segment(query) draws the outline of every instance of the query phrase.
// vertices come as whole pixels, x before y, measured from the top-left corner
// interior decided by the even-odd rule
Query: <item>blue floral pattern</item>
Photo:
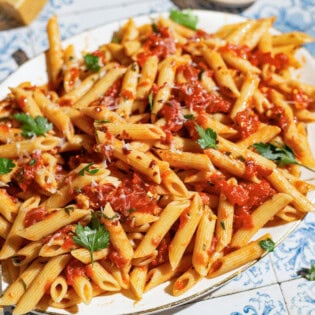
[[[284,281],[293,278],[297,278],[297,271],[301,269],[302,267],[309,266],[312,258],[314,258],[315,248],[315,223],[314,214],[309,214],[304,222],[302,222],[298,229],[293,233],[278,247],[276,249],[272,256],[271,255],[276,272],[279,274],[279,280]],[[280,275],[280,271],[284,271]]]
[[[249,304],[244,306],[242,311],[241,312],[235,311],[237,312],[233,312],[229,315],[242,315],[246,314],[249,315],[283,315],[287,314],[287,312],[285,306],[283,302],[279,300],[274,300],[269,294],[265,293],[260,293],[258,290],[255,297],[249,299]]]
[[[290,302],[291,304],[290,308],[298,314],[309,315],[314,315],[315,313],[315,282],[310,282],[304,281],[298,285],[297,288],[297,294],[292,298]]]

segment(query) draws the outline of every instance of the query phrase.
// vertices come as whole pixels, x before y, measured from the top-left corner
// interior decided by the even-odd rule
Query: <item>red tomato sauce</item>
[[[250,48],[245,45],[238,45],[230,43],[227,44],[219,49],[220,52],[232,52],[237,56],[244,59],[248,59],[248,57],[250,53]]]
[[[154,260],[153,259],[150,264],[152,268],[153,267],[157,266],[167,261],[168,259],[168,251],[171,240],[169,232],[162,240],[159,245],[157,249],[158,251],[158,253]]]
[[[75,67],[72,67],[70,70],[70,75],[71,73],[70,77],[69,84],[70,87],[74,87],[75,83],[79,77],[80,73],[80,72],[79,68]]]
[[[157,202],[155,198],[148,196],[149,191],[153,194],[155,193],[155,189],[153,185],[150,185],[144,182],[138,174],[134,173],[132,178],[124,178],[119,186],[116,188],[109,184],[101,185],[88,185],[80,189],[82,193],[89,197],[90,201],[90,207],[95,210],[105,206],[108,201],[114,210],[127,218],[132,211],[136,211],[153,213],[157,206]]]
[[[49,214],[46,210],[45,208],[39,207],[38,208],[34,208],[27,212],[24,219],[23,223],[24,227],[28,227],[36,223],[41,221],[46,218]]]
[[[143,45],[143,51],[137,55],[137,60],[138,64],[142,67],[146,61],[148,57],[155,55],[161,60],[165,59],[168,55],[176,53],[176,46],[175,41],[170,32],[168,28],[159,26],[158,28],[158,32],[152,32],[148,37]]]
[[[224,180],[219,180],[215,185],[220,187],[222,192],[227,198],[231,203],[235,205],[234,222],[233,222],[235,230],[241,228],[251,228],[253,225],[251,217],[251,212],[258,207],[263,203],[270,198],[276,193],[275,191],[266,180],[261,180],[260,183],[245,182],[241,182],[237,185],[235,185],[228,183]]]
[[[22,191],[26,191],[33,182],[35,178],[35,176],[37,172],[41,166],[41,154],[37,152],[31,155],[31,160],[19,167],[14,175],[14,179],[16,180],[18,185],[22,190]],[[34,164],[30,165],[30,161],[32,161],[34,161]]]
[[[254,160],[250,159],[247,159],[245,162],[245,175],[247,178],[251,178],[255,176],[259,177],[260,178],[265,177],[271,174],[272,172],[272,170],[264,168],[263,166],[256,164]]]
[[[242,139],[246,138],[250,135],[256,132],[259,128],[260,122],[258,117],[251,109],[247,108],[246,109],[242,111],[237,113],[234,120],[236,129],[238,130]]]
[[[274,56],[273,57],[269,51],[265,53],[258,50],[250,54],[249,59],[252,64],[256,66],[261,67],[265,64],[269,64],[275,66],[276,70],[280,71],[288,67],[289,65],[289,58],[286,54],[282,53],[278,53]]]
[[[278,126],[284,131],[286,131],[290,124],[290,120],[289,119],[286,115],[283,108],[279,106],[274,105],[269,111],[268,114],[268,120],[270,124],[273,124]]]
[[[67,225],[57,231],[53,234],[45,238],[44,243],[48,243],[51,240],[63,240],[63,243],[62,248],[65,250],[69,250],[73,248],[75,244],[73,240],[73,226],[71,225]]]
[[[179,218],[179,225],[178,229],[180,229],[184,227],[189,220],[190,219],[189,214],[190,207],[189,209],[189,207],[185,209],[182,213]]]
[[[184,118],[181,114],[180,107],[180,103],[175,100],[171,100],[164,104],[164,105],[161,110],[161,115],[165,118],[166,122],[166,123],[163,128],[165,130],[177,132],[178,131],[183,127]]]
[[[107,256],[112,263],[118,268],[120,269],[124,267],[128,262],[128,260],[121,255],[120,254],[118,251],[111,249],[111,250]]]
[[[301,88],[297,88],[299,89],[293,89],[291,94],[291,98],[294,103],[295,107],[298,109],[304,109],[308,108],[312,101]]]
[[[18,104],[22,110],[24,108],[27,106],[27,102],[28,102],[26,97],[25,96],[21,96],[18,100]]]
[[[74,283],[75,278],[80,276],[82,277],[86,277],[87,275],[86,269],[86,265],[76,259],[72,259],[67,266],[65,270],[65,274],[66,280],[68,285],[73,285]]]

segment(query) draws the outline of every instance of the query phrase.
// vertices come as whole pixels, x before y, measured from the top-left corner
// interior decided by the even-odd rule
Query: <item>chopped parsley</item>
[[[0,158],[0,175],[3,175],[11,172],[14,167],[16,166],[12,160],[10,159],[4,158]]]
[[[204,129],[200,126],[197,123],[195,127],[198,133],[200,138],[197,141],[197,142],[200,146],[203,149],[214,148],[214,150],[217,146],[216,145],[217,136],[216,132],[212,129],[210,128]]]
[[[71,206],[67,207],[65,207],[64,210],[67,214],[68,215],[70,216],[71,210],[72,212],[75,208]]]
[[[110,120],[95,120],[96,123],[110,123]]]
[[[312,169],[304,165],[303,165],[296,160],[295,157],[294,153],[291,147],[286,144],[282,146],[277,146],[271,143],[265,143],[259,142],[261,143],[255,143],[253,146],[259,154],[268,159],[274,161],[277,165],[282,166],[290,165],[291,164],[295,164],[306,168],[310,170],[311,171],[315,172],[315,170]]]
[[[90,71],[94,72],[98,72],[100,69],[99,61],[99,57],[95,55],[91,54],[88,54],[84,56],[84,62],[86,66],[86,68]]]
[[[111,40],[112,43],[120,43],[121,41],[120,35],[118,31],[116,32],[114,32]]]
[[[81,176],[84,176],[86,172],[87,173],[91,175],[97,174],[96,173],[100,170],[96,168],[91,168],[94,164],[95,163],[90,163],[84,167],[80,170],[78,174]]]
[[[310,268],[303,268],[296,273],[301,276],[310,281],[315,281],[315,263],[312,262]]]
[[[30,166],[32,166],[36,164],[37,160],[35,159],[31,159],[29,163]]]
[[[197,16],[193,14],[191,10],[186,10],[182,11],[176,10],[171,10],[170,13],[170,19],[177,23],[187,27],[191,29],[196,30],[198,21],[198,17]]]
[[[261,248],[268,252],[272,252],[274,250],[275,246],[275,244],[273,240],[269,238],[268,238],[264,240],[261,240],[259,243],[259,244]]]
[[[225,224],[225,222],[224,221],[220,221],[220,224],[223,230],[224,229],[225,230],[226,229]]]
[[[195,120],[195,118],[193,114],[186,114],[185,116],[184,114],[184,118],[188,120]]]
[[[14,115],[14,118],[21,123],[22,123],[21,130],[22,128],[22,133],[21,133],[24,138],[31,138],[35,136],[44,135],[45,135],[46,132],[50,131],[53,127],[51,123],[49,123],[47,119],[41,116],[38,116],[34,118],[24,113],[18,113]]]
[[[155,33],[159,33],[159,29],[157,24],[156,23],[152,23],[152,31]]]
[[[92,218],[88,226],[83,226],[79,222],[75,230],[75,236],[73,236],[73,241],[77,244],[85,248],[90,252],[91,261],[92,265],[94,261],[93,252],[99,250],[103,249],[108,247],[109,245],[110,236],[108,230],[106,230],[104,226],[100,221],[98,217],[92,212]]]
[[[151,91],[148,96],[148,102],[150,110],[151,111],[152,111],[153,105],[153,92]]]

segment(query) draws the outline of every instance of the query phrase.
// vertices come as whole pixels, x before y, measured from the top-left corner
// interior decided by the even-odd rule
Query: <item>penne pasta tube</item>
[[[45,293],[45,291],[62,271],[69,261],[71,257],[68,255],[62,255],[50,259],[43,267],[41,271],[31,283],[26,292],[22,296],[16,305],[16,307],[13,312],[14,315],[21,315],[28,312],[32,310],[40,300]]]
[[[34,94],[34,99],[43,113],[56,127],[70,142],[74,134],[74,131],[72,123],[70,118],[60,110],[60,107],[49,100],[41,91],[35,89]]]
[[[50,287],[50,295],[52,300],[57,303],[61,302],[66,296],[68,289],[68,285],[65,278],[62,276],[58,276],[53,282]]]
[[[201,278],[200,274],[193,268],[189,268],[189,269],[176,279],[173,285],[172,290],[172,295],[174,296],[178,296],[184,293],[194,286]]]
[[[27,140],[23,140],[15,143],[11,143],[5,144],[0,145],[0,157],[11,159],[17,158],[22,155],[28,155],[32,154],[35,150],[46,151],[50,151],[61,143],[61,139],[56,137],[51,136],[43,137],[39,136],[34,139]]]
[[[294,199],[290,195],[282,193],[278,193],[268,200],[263,203],[262,205],[255,209],[251,215],[252,224],[252,228],[241,228],[236,231],[233,236],[230,246],[233,247],[239,248],[246,245],[251,238],[253,237],[256,232],[260,229],[270,220],[282,209],[290,203]]]
[[[37,104],[34,99],[31,91],[28,91],[21,88],[10,88],[11,91],[17,100],[20,105],[21,108],[24,112],[28,114],[34,118],[38,116],[42,116],[42,112],[38,105]]]
[[[60,33],[58,25],[58,21],[56,16],[52,16],[48,21],[47,27],[47,31],[49,44],[49,49],[47,53],[48,72],[50,84],[52,88],[58,88],[60,81],[60,77],[63,65],[63,52]]]
[[[135,252],[133,257],[134,259],[139,258],[143,259],[147,257],[152,254],[168,231],[171,226],[186,208],[189,207],[190,203],[188,200],[182,200],[180,201],[176,201],[170,202],[167,206],[162,212],[158,221],[154,222],[137,248]]]
[[[87,107],[94,101],[98,99],[103,95],[105,94],[112,84],[124,74],[126,70],[123,68],[114,68],[110,70],[101,78],[93,85],[91,89],[75,102],[73,106],[77,109],[81,109],[82,108]]]
[[[115,279],[100,263],[96,262],[92,264],[88,265],[88,272],[90,276],[94,283],[98,286],[104,291],[117,291],[121,288],[120,287],[118,283]]]
[[[0,305],[14,305],[18,302],[25,292],[29,287],[33,280],[39,275],[43,268],[43,263],[42,259],[38,258],[32,262],[19,276],[5,291],[3,295],[0,299]]]
[[[130,287],[137,300],[140,300],[144,292],[146,281],[148,269],[148,264],[144,266],[134,267],[130,274]]]
[[[230,253],[215,261],[210,269],[208,274],[208,278],[213,278],[221,275],[231,271],[252,262],[256,260],[264,254],[265,250],[261,247],[259,243],[263,240],[270,239],[270,235],[267,234],[262,237],[256,240],[251,242],[244,246]]]
[[[212,51],[208,49],[204,49],[203,52],[203,56],[208,64],[214,72],[215,74],[215,78],[219,86],[222,88],[234,97],[239,97],[240,93],[232,77],[232,76],[223,59],[219,53],[215,51]]]
[[[50,234],[56,231],[66,225],[74,222],[88,215],[91,211],[83,209],[73,209],[67,213],[64,209],[57,209],[53,211],[46,217],[42,220],[28,227],[16,231],[18,236],[25,238],[29,240],[37,241]]]
[[[192,199],[190,207],[185,210],[180,216],[180,220],[179,227],[176,233],[169,246],[169,259],[172,269],[175,269],[178,265],[181,259],[195,232],[201,218],[202,212],[201,200],[198,194],[195,194]]]

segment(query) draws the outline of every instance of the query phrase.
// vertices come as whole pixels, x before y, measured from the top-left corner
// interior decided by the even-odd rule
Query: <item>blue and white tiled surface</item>
[[[263,259],[248,270],[215,292],[211,299],[193,303],[179,309],[162,313],[166,315],[174,314],[181,315],[195,314],[236,315],[315,315],[315,282],[309,282],[297,275],[297,271],[304,267],[309,267],[312,261],[315,261],[315,214],[309,214],[296,231],[287,238],[274,252]],[[58,15],[61,26],[62,37],[67,38],[83,31],[112,21],[143,14],[167,11],[176,5],[169,0],[50,0],[36,20],[29,27],[17,27],[13,21],[8,19],[0,11],[0,82],[4,79],[18,67],[11,55],[21,48],[29,58],[35,56],[47,48],[45,29],[48,17],[54,14]],[[236,10],[242,15],[255,18],[273,15],[277,16],[275,27],[282,31],[298,30],[303,31],[315,36],[315,0],[258,0],[255,4],[244,10]],[[202,0],[201,8],[219,9]],[[307,47],[315,57],[315,43]]]

